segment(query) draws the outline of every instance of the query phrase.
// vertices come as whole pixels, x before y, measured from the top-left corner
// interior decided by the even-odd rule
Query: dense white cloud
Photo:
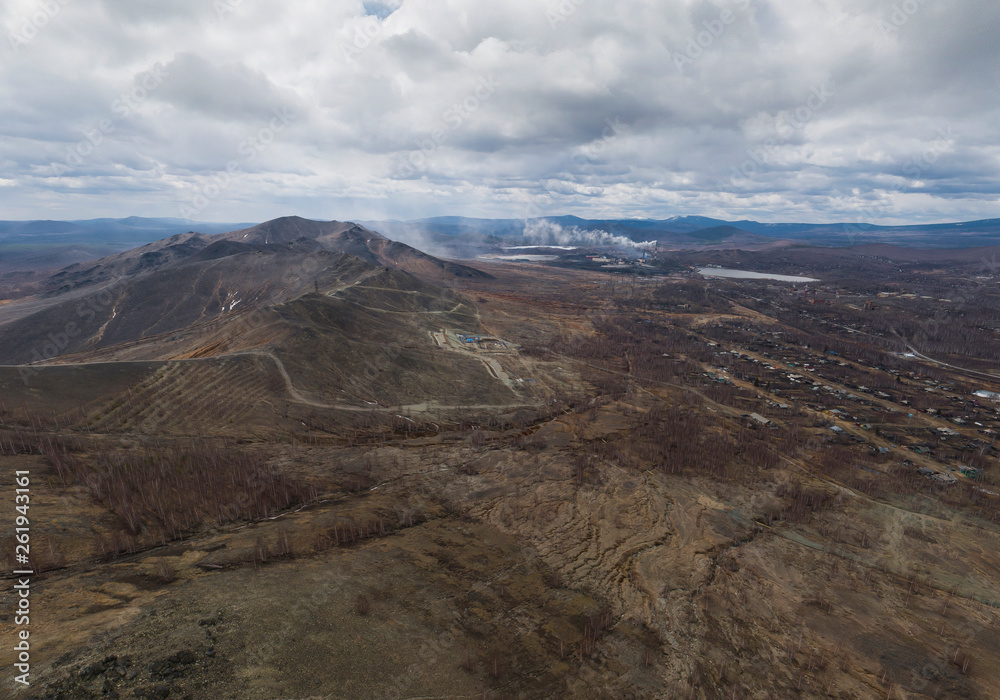
[[[990,0],[702,0],[382,0],[280,3],[267,0],[102,0],[9,0],[0,7],[4,41],[0,49],[0,218],[57,218],[135,214],[246,221],[293,213],[320,218],[405,218],[441,214],[518,217],[529,213],[660,217],[687,213],[767,220],[862,220],[887,222],[996,217],[1000,208],[1000,43],[1000,7]]]

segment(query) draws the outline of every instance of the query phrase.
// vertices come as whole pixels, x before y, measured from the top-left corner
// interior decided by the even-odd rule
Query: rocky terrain
[[[840,290],[827,309],[773,283],[700,279],[685,270],[638,283],[622,275],[513,264],[465,265],[412,254],[359,227],[292,220],[231,233],[209,243],[192,236],[57,276],[66,287],[0,307],[0,397],[0,492],[13,493],[15,471],[29,470],[32,482],[32,687],[2,681],[10,698],[89,698],[992,698],[1000,684],[1000,531],[995,440],[1000,411],[971,399],[972,389],[1000,388],[987,350],[947,354],[948,324],[919,341],[930,360],[900,358],[906,349],[879,319],[919,323],[920,306],[906,297],[873,297],[894,309],[864,309],[854,279],[871,271],[823,269],[824,283]],[[93,297],[98,331],[87,326],[60,352],[32,363],[32,350]],[[2,644],[13,643],[12,588],[0,600]],[[2,530],[13,548],[14,500],[4,498]],[[165,254],[147,268],[135,261],[176,245],[198,250]],[[958,476],[950,487],[925,477],[917,468]],[[986,285],[975,327],[995,305]],[[112,284],[120,304],[95,301]],[[915,267],[899,283],[925,279]],[[925,284],[955,284],[940,274]]]

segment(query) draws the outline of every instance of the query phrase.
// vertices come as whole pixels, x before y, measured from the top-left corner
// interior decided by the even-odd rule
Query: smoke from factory
[[[611,246],[631,248],[650,248],[655,245],[655,241],[636,242],[624,236],[612,234],[602,230],[585,230],[575,226],[569,227],[564,227],[554,222],[543,219],[536,219],[526,222],[523,235],[526,239],[538,245],[571,246]]]

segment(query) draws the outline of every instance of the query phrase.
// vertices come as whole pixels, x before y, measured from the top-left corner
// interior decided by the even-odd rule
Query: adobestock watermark
[[[924,151],[910,158],[902,165],[902,175],[915,180],[921,177],[937,162],[941,155],[953,151],[956,140],[952,127],[941,127],[936,132],[938,138]]]
[[[530,219],[541,218],[545,216],[546,209],[543,205],[540,197],[528,193],[527,200],[523,205],[523,215],[519,218],[523,219],[526,226]]]
[[[921,152],[908,158],[901,166],[901,174],[910,179],[910,183],[906,184],[899,183],[885,191],[887,196],[871,206],[858,209],[855,221],[844,226],[843,233],[848,236],[849,244],[854,245],[861,234],[865,233],[865,226],[888,214],[895,204],[888,196],[902,193],[917,180],[921,178],[933,167],[943,154],[953,152],[956,141],[956,137],[952,128],[948,126],[937,129],[937,138]]]
[[[730,184],[735,188],[745,187],[752,177],[768,166],[773,160],[780,148],[805,128],[808,123],[821,111],[835,94],[826,83],[811,88],[809,96],[803,104],[793,110],[782,112],[775,120],[776,137],[769,137],[759,147],[746,149],[750,157],[739,165],[732,166]]]
[[[571,163],[579,168],[599,161],[605,151],[624,134],[628,131],[629,127],[617,116],[605,119],[605,126],[602,130],[601,137],[579,147],[578,151],[570,157]],[[526,193],[526,201],[521,202],[522,210],[520,218],[526,227],[532,219],[545,218],[551,209],[551,201],[543,202],[542,196],[550,197],[552,192],[545,192],[541,195]],[[614,207],[604,206],[601,211],[607,213],[609,217],[614,217]]]
[[[18,367],[18,374],[25,386],[41,371],[33,365],[45,363],[61,355],[75,345],[75,341],[92,335],[106,320],[106,313],[110,307],[113,317],[116,312],[118,301],[127,284],[126,280],[118,279],[102,289],[81,300],[74,309],[75,319],[66,322],[61,329],[49,332],[31,352],[29,363]]]
[[[621,120],[619,116],[605,120],[605,125],[600,138],[583,146],[570,158],[575,165],[581,166],[598,161],[603,153],[629,128]]]
[[[181,217],[190,219],[206,209],[228,189],[236,179],[245,173],[245,166],[253,162],[276,141],[277,137],[293,123],[296,115],[285,106],[273,109],[273,115],[266,126],[240,141],[236,149],[241,157],[230,160],[222,171],[213,176],[194,194],[189,202],[180,206]]]
[[[356,27],[350,43],[340,42],[340,50],[342,55],[347,63],[353,64],[356,56],[360,55],[367,48],[372,45],[376,38],[380,36],[383,30],[383,24],[376,18],[370,15],[365,17],[361,25]]]
[[[971,305],[977,303],[977,285],[973,279],[965,279],[963,287],[948,293],[953,304],[948,308],[939,310],[921,322],[911,338],[905,340],[911,347],[924,346],[936,337],[943,326],[947,324],[950,317],[962,314]],[[937,130],[937,138],[923,151],[909,158],[902,166],[902,174],[911,180],[910,187],[915,180],[923,177],[945,153],[953,152],[956,140],[952,127],[944,127]],[[991,261],[981,256],[982,272],[994,275],[999,271],[995,258]],[[850,226],[846,232],[853,246],[860,226]],[[906,185],[898,184],[890,192],[894,194],[901,193],[906,189]],[[872,217],[877,216],[878,212],[874,208],[862,213]],[[889,208],[894,203],[890,200],[883,200],[882,207]]]
[[[48,362],[69,351],[71,347],[75,350],[83,339],[93,344],[110,321],[117,317],[120,308],[131,280],[123,278],[80,300],[74,310],[75,318],[67,322],[59,329],[48,333],[31,352],[29,363],[18,366],[18,375],[26,387]],[[224,327],[231,333],[237,336],[250,333],[272,320],[264,303],[252,303],[248,309],[235,311],[235,305],[231,306],[228,312],[220,314],[205,326],[206,332],[213,332]],[[320,261],[315,255],[309,255],[287,270],[283,278],[287,287],[306,290],[319,285]],[[166,420],[165,413],[158,420]]]
[[[889,215],[895,204],[893,195],[900,194],[910,188],[932,168],[943,155],[954,151],[957,139],[952,127],[937,128],[937,138],[922,151],[908,158],[901,166],[901,172],[910,182],[896,184],[884,192],[885,196],[875,204],[859,209],[855,221],[844,225],[842,232],[848,237],[848,245],[857,245],[875,221],[882,217]],[[974,280],[966,279],[963,286],[948,293],[953,304],[947,309],[938,310],[920,323],[911,338],[900,337],[912,348],[924,345],[935,337],[951,316],[962,313],[972,304],[977,303],[977,286]],[[982,272],[995,276],[1000,270],[995,258],[991,260],[981,257]]]
[[[20,21],[15,23],[16,29],[8,32],[8,42],[13,52],[18,53],[22,47],[29,45],[41,32],[60,12],[64,6],[70,4],[73,0],[42,0],[37,5],[37,9]]]
[[[428,136],[417,140],[418,148],[409,152],[396,163],[394,175],[398,178],[408,178],[426,170],[428,161],[441,146],[447,142],[453,133],[469,121],[472,117],[495,93],[502,84],[491,76],[479,78],[473,91],[461,101],[455,103],[443,112],[442,117],[443,125],[432,130]]]
[[[716,18],[709,20],[703,20],[701,24],[702,28],[689,40],[683,51],[672,52],[672,59],[679,72],[684,72],[685,68],[693,64],[704,55],[709,48],[726,32],[727,28],[735,23],[737,18],[737,12],[746,12],[753,6],[754,0],[731,0],[732,4],[736,6],[736,11],[727,7],[721,9]]]
[[[243,4],[243,0],[214,0],[213,5],[217,15],[217,18],[221,20],[226,18],[229,15],[235,12],[237,8]]]
[[[898,35],[899,30],[908,23],[911,18],[916,15],[926,2],[926,0],[904,0],[893,4],[888,19],[882,18],[878,20],[877,26],[884,40]]]
[[[545,15],[551,30],[555,30],[559,24],[568,20],[577,12],[578,8],[584,4],[588,0],[559,0],[559,2],[551,5],[547,8]]]
[[[115,117],[102,119],[98,124],[91,128],[83,130],[84,139],[68,147],[63,163],[56,165],[57,175],[62,176],[74,168],[79,166],[100,147],[104,144],[108,136],[114,133],[120,124],[137,112],[140,105],[161,86],[169,74],[163,65],[157,63],[136,79],[134,87],[128,91],[124,92],[112,101],[110,108]]]
[[[949,292],[949,297],[952,302],[951,308],[938,310],[932,315],[921,322],[911,338],[899,335],[913,350],[934,340],[942,329],[952,317],[964,314],[973,304],[978,304],[977,291],[977,285],[973,279],[965,278],[963,287]],[[994,276],[1000,273],[1000,265],[994,253],[993,259],[980,258],[981,267],[980,272],[984,274]]]

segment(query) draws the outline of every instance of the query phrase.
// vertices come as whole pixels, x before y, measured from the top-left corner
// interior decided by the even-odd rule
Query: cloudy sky
[[[293,213],[321,219],[411,218],[450,215],[514,218],[566,214],[594,217],[665,217],[690,214],[769,221],[869,221],[876,224],[1000,217],[1000,5],[994,0],[371,0],[4,0],[0,7],[0,219],[168,216],[210,221],[256,221]]]

